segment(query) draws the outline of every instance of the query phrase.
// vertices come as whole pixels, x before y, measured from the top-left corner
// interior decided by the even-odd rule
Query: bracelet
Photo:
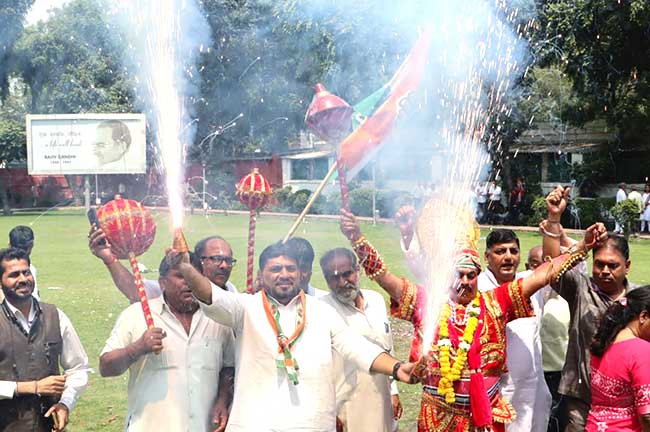
[[[549,232],[540,224],[539,229],[540,233],[545,236],[547,236],[553,238],[560,238],[561,236],[561,234],[557,234]]]
[[[117,261],[118,261],[117,257],[114,255],[112,255],[111,258],[110,262],[104,262],[104,263],[107,267],[111,265]]]
[[[387,270],[386,266],[383,259],[378,252],[367,240],[363,235],[358,240],[353,243],[353,249],[358,256],[360,265],[363,267],[366,274],[371,280],[376,280],[382,276]]]
[[[38,391],[38,381],[35,380],[34,383],[34,394],[40,397],[40,395]]]
[[[555,285],[564,274],[572,268],[579,262],[583,260],[588,256],[588,252],[585,250],[582,250],[571,253],[569,256],[562,264],[558,270],[551,278],[551,283]]]
[[[393,367],[391,376],[395,381],[399,381],[398,376],[397,378],[397,373],[401,366],[402,366],[403,362],[399,361],[397,361],[394,365]]]

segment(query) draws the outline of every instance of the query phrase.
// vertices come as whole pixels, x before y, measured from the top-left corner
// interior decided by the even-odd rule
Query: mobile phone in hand
[[[100,225],[95,208],[90,208],[87,213],[87,215],[90,225],[95,229],[93,230],[99,229]],[[100,246],[101,245],[105,245],[106,243],[105,239],[103,239],[99,241]]]

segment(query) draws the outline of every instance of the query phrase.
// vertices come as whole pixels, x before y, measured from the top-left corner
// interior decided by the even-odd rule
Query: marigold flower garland
[[[441,378],[438,385],[438,394],[445,397],[446,403],[453,404],[456,400],[453,386],[453,382],[459,380],[467,361],[468,352],[474,339],[476,330],[479,322],[480,310],[480,295],[478,292],[474,299],[473,299],[466,312],[470,317],[467,323],[462,337],[456,350],[457,356],[453,366],[451,365],[450,354],[452,343],[449,337],[449,333],[451,310],[451,306],[448,302],[442,310],[439,323],[439,335],[437,344],[439,348],[439,358],[441,373]]]

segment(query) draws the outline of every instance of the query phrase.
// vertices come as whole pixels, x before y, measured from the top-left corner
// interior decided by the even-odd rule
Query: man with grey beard
[[[320,265],[328,286],[331,292],[320,300],[333,307],[351,329],[388,352],[392,351],[392,337],[384,299],[379,293],[369,290],[360,290],[359,285],[359,269],[355,255],[351,250],[344,248],[336,248],[325,253],[320,260]],[[391,432],[397,430],[397,420],[401,417],[402,409],[396,386],[387,376],[360,371],[337,355],[335,363],[340,373],[337,373],[337,393],[338,429],[345,431],[366,431]]]

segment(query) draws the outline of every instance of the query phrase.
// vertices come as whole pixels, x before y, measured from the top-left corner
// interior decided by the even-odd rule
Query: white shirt
[[[488,184],[482,185],[478,184],[476,190],[476,196],[477,202],[481,204],[486,203],[488,192],[489,194]]]
[[[336,352],[337,376],[337,404],[342,404],[338,411],[338,416],[344,425],[344,431],[354,432],[358,431],[389,432],[396,430],[397,425],[393,418],[391,396],[393,390],[392,381],[389,377],[379,374],[371,374],[359,370],[353,365],[346,362]],[[336,310],[348,326],[371,342],[381,347],[384,351],[391,352],[393,347],[391,331],[384,298],[378,292],[367,290],[362,290],[364,305],[363,311],[351,305],[342,303],[331,293],[321,299]]]
[[[145,279],[143,283],[147,297],[148,299],[160,297],[162,294],[162,290],[160,287],[158,280],[151,280]],[[234,284],[227,280],[226,285],[226,289],[230,292],[237,293],[239,292]]]
[[[78,399],[86,388],[88,383],[88,358],[79,338],[67,315],[57,308],[60,329],[62,341],[62,348],[60,362],[63,372],[67,376],[65,388],[59,401],[68,407],[69,411],[72,411]],[[36,317],[36,311],[34,307],[31,308],[27,318],[8,301],[5,301],[8,307],[25,331],[29,333],[32,325]],[[16,390],[16,382],[10,381],[0,381],[0,399],[10,399],[14,397]]]
[[[502,189],[499,185],[493,186],[495,187],[490,186],[489,193],[489,199],[492,201],[500,201],[501,197]]]
[[[511,432],[546,432],[552,399],[544,380],[542,362],[542,352],[540,332],[544,301],[544,290],[539,290],[530,299],[535,312],[535,317],[515,319],[506,325],[506,361],[509,372],[502,380],[503,386],[501,392],[503,397],[513,405],[518,417],[511,423],[506,425],[506,431]],[[482,292],[491,290],[499,286],[495,276],[488,268],[478,276],[478,289]],[[530,271],[516,273],[515,280],[531,275]]]
[[[202,309],[208,317],[233,328],[235,333],[236,353],[234,400],[226,432],[260,432],[271,431],[294,432],[331,432],[335,430],[336,403],[335,398],[335,381],[332,349],[336,350],[347,360],[355,364],[359,369],[369,371],[374,360],[383,350],[352,331],[331,307],[311,296],[305,296],[306,302],[305,311],[306,323],[302,334],[293,347],[292,355],[299,366],[298,385],[289,382],[286,371],[277,367],[278,346],[276,336],[266,316],[261,292],[252,295],[228,293],[212,284],[212,305],[201,304]],[[301,297],[297,296],[286,305],[279,305],[280,324],[284,334],[291,335],[295,331],[297,307]]]
[[[234,363],[233,352],[233,337],[231,329],[216,323],[206,317],[200,309],[193,315],[189,335],[161,297],[150,299],[149,303],[155,326],[163,329],[168,334],[163,341],[163,351],[158,355],[150,353],[140,357],[129,367],[128,398],[128,408],[125,424],[125,431],[208,432],[211,420],[211,411],[217,394],[220,370],[224,367],[232,367]],[[147,328],[140,304],[136,303],[125,309],[119,317],[101,354],[124,348],[141,337]]]
[[[37,284],[36,270],[35,266],[32,265],[34,264],[30,264],[30,271],[33,277],[34,282],[34,286],[32,294],[33,297],[40,301],[40,295]]]
[[[625,191],[623,189],[619,188],[616,195],[616,203],[618,203],[627,199],[627,195]]]
[[[315,297],[316,298],[322,298],[329,295],[329,292],[321,289],[315,288],[310,282],[308,285],[308,289],[306,293],[307,294]]]

